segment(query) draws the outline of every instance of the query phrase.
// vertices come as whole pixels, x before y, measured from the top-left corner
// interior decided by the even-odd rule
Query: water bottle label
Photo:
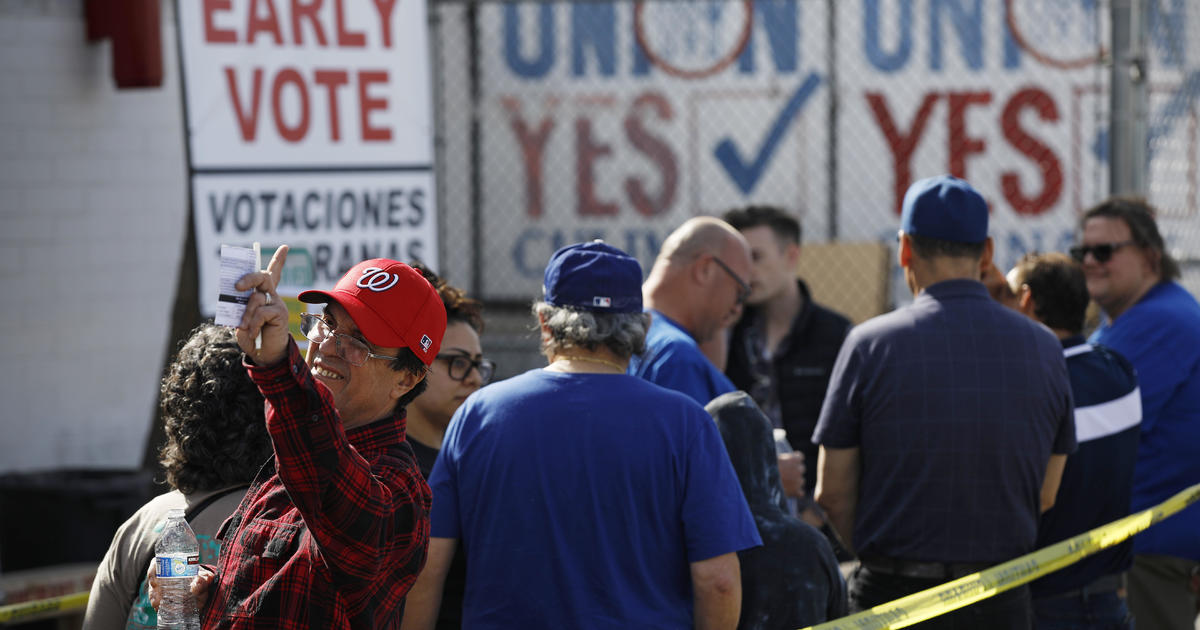
[[[200,560],[198,555],[191,555],[187,556],[166,556],[156,557],[156,577],[163,578],[193,577],[198,574]]]

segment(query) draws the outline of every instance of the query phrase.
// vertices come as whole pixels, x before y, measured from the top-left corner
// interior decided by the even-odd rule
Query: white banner
[[[824,231],[828,137],[823,8],[813,3],[746,2],[536,3],[487,3],[480,8],[483,182],[484,286],[489,297],[525,297],[536,294],[547,259],[558,246],[600,237],[634,255],[648,268],[666,235],[690,216],[719,213],[751,199],[783,205],[800,213],[809,228]]]
[[[427,173],[412,173],[254,174],[195,175],[192,180],[192,194],[195,201],[197,246],[201,261],[218,260],[221,243],[246,247],[256,241],[264,244],[263,267],[278,244],[291,246],[280,292],[290,295],[312,287],[332,287],[345,271],[362,260],[381,257],[405,261],[419,260],[432,266],[438,258],[436,231],[435,190]],[[218,295],[219,265],[201,264],[200,273],[201,308],[204,313],[213,313]]]
[[[432,167],[432,118],[425,0],[338,0],[304,3],[263,0],[180,0],[177,4],[185,86],[189,155],[200,267],[202,313],[213,313],[219,245],[260,241],[267,251],[283,243],[292,246],[287,273],[297,289],[330,287],[347,268],[366,258],[381,256],[437,264],[437,226]]]
[[[970,181],[989,200],[998,264],[1010,265],[1026,251],[1065,250],[1074,239],[1079,212],[1108,195],[1108,66],[1102,62],[1110,31],[1104,4],[1022,0],[856,0],[833,3],[792,0],[681,2],[485,3],[479,10],[484,285],[488,297],[524,298],[536,294],[544,263],[558,245],[602,237],[649,264],[666,234],[688,217],[751,204],[776,204],[800,216],[807,241],[895,240],[900,199],[911,181],[949,172]],[[1167,217],[1193,213],[1197,177],[1193,106],[1200,76],[1187,73],[1187,25],[1200,15],[1175,1],[1150,6],[1149,60],[1163,81],[1150,84],[1152,117],[1165,111],[1166,121],[1151,128],[1150,170],[1157,180],[1165,164],[1184,165],[1171,190],[1151,190]]]
[[[903,193],[913,181],[946,172],[967,180],[985,196],[991,209],[989,233],[995,241],[997,262],[1005,269],[1027,251],[1063,251],[1073,242],[1077,216],[1084,206],[1102,198],[1107,187],[1106,167],[1093,155],[1107,118],[1107,71],[1094,63],[1100,42],[1108,36],[1096,20],[1107,16],[1099,6],[1089,11],[1082,4],[994,0],[976,3],[973,11],[949,3],[865,2],[839,14],[839,70],[842,77],[839,126],[840,197],[844,213],[839,236],[848,240],[895,239]],[[1049,47],[1044,53],[1033,44]]]

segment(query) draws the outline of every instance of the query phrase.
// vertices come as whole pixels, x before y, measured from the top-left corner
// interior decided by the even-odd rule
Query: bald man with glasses
[[[667,237],[643,287],[643,295],[647,311],[652,314],[652,324],[647,334],[645,354],[631,359],[629,373],[670,389],[683,392],[703,406],[717,396],[737,390],[735,386],[703,352],[701,346],[711,341],[734,320],[751,291],[748,279],[752,270],[750,247],[741,233],[722,220],[712,217],[697,217],[687,221]]]

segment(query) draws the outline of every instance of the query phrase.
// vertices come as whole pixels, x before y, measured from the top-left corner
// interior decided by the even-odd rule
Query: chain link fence
[[[970,181],[989,199],[998,265],[1009,266],[1027,251],[1065,250],[1076,238],[1078,215],[1110,192],[1109,141],[1113,68],[1111,2],[1051,0],[681,0],[547,2],[460,1],[432,5],[443,274],[489,303],[488,353],[500,356],[503,376],[539,364],[527,304],[540,293],[541,270],[552,251],[568,243],[600,237],[638,257],[647,269],[665,236],[687,218],[751,204],[773,204],[794,213],[804,226],[802,272],[817,298],[860,321],[910,299],[892,259],[900,202],[909,182],[946,171]],[[1145,185],[1172,247],[1187,263],[1189,289],[1200,293],[1200,223],[1197,219],[1197,94],[1200,89],[1200,57],[1185,34],[1200,32],[1200,6],[1183,0],[1144,0],[1135,25],[1145,37],[1128,66],[1148,88],[1141,107],[1127,113],[1146,128]]]
[[[1146,196],[1159,210],[1158,220],[1172,254],[1180,260],[1183,270],[1183,282],[1193,295],[1200,295],[1200,163],[1200,134],[1197,129],[1200,112],[1200,44],[1193,35],[1200,32],[1200,4],[1187,0],[1144,0],[1149,3],[1143,31],[1148,35],[1144,45],[1145,81],[1148,91],[1146,108],[1137,119],[1144,120],[1146,143]]]

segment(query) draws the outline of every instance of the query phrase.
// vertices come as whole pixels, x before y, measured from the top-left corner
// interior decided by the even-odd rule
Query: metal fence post
[[[1112,62],[1111,73],[1109,154],[1110,192],[1116,194],[1145,196],[1147,191],[1147,124],[1148,106],[1145,47],[1147,26],[1142,0],[1112,0],[1111,10],[1112,22]]]
[[[471,120],[470,125],[470,162],[472,238],[471,243],[471,284],[473,296],[483,296],[483,243],[481,231],[482,221],[482,183],[480,115],[479,42],[478,6],[476,0],[470,0],[467,6],[467,15],[469,26],[469,68]]]
[[[830,133],[827,156],[828,180],[827,237],[829,242],[837,242],[839,234],[838,225],[839,216],[838,201],[838,138],[837,134],[839,119],[839,90],[836,46],[830,46],[827,64],[827,71],[829,91],[828,122]],[[837,42],[837,0],[827,0],[827,12],[826,35],[829,42]]]

